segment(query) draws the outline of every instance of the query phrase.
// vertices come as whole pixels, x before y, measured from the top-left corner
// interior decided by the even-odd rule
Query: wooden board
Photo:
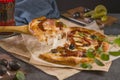
[[[83,16],[84,14],[84,9],[86,8],[82,7],[76,7],[78,8],[74,8],[67,11],[62,14],[62,16],[66,17],[67,18],[73,18],[73,15],[75,12],[79,12],[81,17],[80,18],[76,18],[76,20],[81,21],[87,24],[89,24],[89,22],[85,21],[85,17]],[[102,22],[101,20],[97,19],[96,22],[100,25],[109,26],[116,22],[118,19],[116,17],[110,16],[108,14],[108,18],[107,21]]]

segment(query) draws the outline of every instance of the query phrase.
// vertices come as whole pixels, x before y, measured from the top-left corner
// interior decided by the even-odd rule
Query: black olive
[[[1,59],[0,61],[0,65],[4,65],[6,68],[8,64],[8,61],[5,59]]]
[[[97,39],[97,37],[98,36],[94,35],[89,36],[93,39]]]
[[[51,49],[52,54],[53,53],[57,53],[59,51],[56,49]]]
[[[84,11],[84,13],[91,11],[89,8],[85,8]]]
[[[73,17],[74,18],[80,18],[80,12],[76,12],[72,15]]]
[[[1,65],[0,66],[0,76],[2,76],[7,73],[7,68],[5,66]]]
[[[17,63],[19,62],[12,60],[14,61],[10,61],[9,64],[10,70],[16,71],[20,69],[21,67],[20,63]]]
[[[73,50],[74,48],[75,50],[75,45],[74,44],[70,44],[69,49]]]

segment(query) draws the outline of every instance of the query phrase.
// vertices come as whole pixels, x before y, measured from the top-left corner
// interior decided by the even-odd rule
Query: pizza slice
[[[102,34],[93,30],[88,29],[79,27],[70,27],[68,28],[67,29],[66,36],[67,34],[66,43],[65,41],[64,45],[60,46],[55,46],[57,47],[53,48],[49,51],[45,53],[39,55],[39,58],[52,63],[64,65],[74,66],[78,65],[82,63],[89,63],[91,64],[95,62],[98,62],[98,65],[105,65],[103,64],[98,60],[101,60],[101,55],[105,55],[105,57],[108,55],[107,52],[109,49],[109,44],[107,40],[106,36],[105,36]]]
[[[55,38],[59,36],[60,37],[62,38],[66,36],[65,33],[66,35],[65,31],[66,25],[64,24],[60,21],[56,19],[49,19],[43,16],[44,17],[37,18],[32,21],[29,26],[30,26],[29,29],[29,30],[32,34],[32,35],[36,37],[40,42],[47,41],[51,38]]]

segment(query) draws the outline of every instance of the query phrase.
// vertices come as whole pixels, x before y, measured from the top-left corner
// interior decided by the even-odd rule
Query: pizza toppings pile
[[[40,41],[46,41],[46,42],[51,38],[55,38],[55,40],[53,42],[55,46],[51,48],[48,52],[44,53],[42,53],[38,56],[39,58],[48,62],[57,64],[62,65],[72,66],[76,66],[80,65],[83,68],[92,68],[92,64],[95,63],[100,66],[104,66],[104,61],[108,61],[110,57],[109,56],[109,48],[110,44],[106,36],[101,33],[100,33],[96,31],[80,27],[66,27],[66,25],[62,22],[58,20],[54,19],[50,19],[44,18],[41,20],[37,20],[35,24],[35,22],[31,23],[31,27],[30,29],[33,33],[33,35],[37,37],[39,40]],[[66,40],[62,41],[63,37]],[[59,43],[60,41],[61,39],[61,43]],[[56,37],[57,35],[57,39]],[[58,45],[59,44],[61,45]]]

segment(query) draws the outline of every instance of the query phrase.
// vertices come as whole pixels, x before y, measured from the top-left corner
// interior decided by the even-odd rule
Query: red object
[[[12,26],[15,25],[14,13],[15,5],[15,0],[0,0],[0,27]],[[0,32],[0,35],[9,35],[13,33],[7,32]]]
[[[14,15],[15,1],[16,0],[0,0],[0,26],[9,26],[7,25],[11,26],[9,25],[15,25]]]
[[[16,0],[0,0],[0,3],[4,3],[13,2]]]

